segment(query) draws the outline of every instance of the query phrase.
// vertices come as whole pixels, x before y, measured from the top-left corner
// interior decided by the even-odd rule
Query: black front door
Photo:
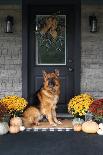
[[[43,80],[42,75],[42,71],[44,70],[48,72],[51,71],[55,71],[53,70],[58,69],[60,73],[61,85],[61,92],[60,99],[58,105],[57,111],[61,113],[62,112],[67,112],[67,106],[68,102],[74,95],[79,93],[79,88],[80,82],[78,76],[79,78],[79,68],[78,67],[80,63],[79,54],[80,56],[79,46],[77,45],[80,41],[77,40],[79,39],[77,36],[80,31],[79,30],[77,18],[76,9],[73,5],[68,6],[35,6],[31,6],[29,7],[28,20],[28,70],[28,96],[27,96],[30,103],[35,102],[31,100],[30,99],[34,92],[35,92],[41,87]]]

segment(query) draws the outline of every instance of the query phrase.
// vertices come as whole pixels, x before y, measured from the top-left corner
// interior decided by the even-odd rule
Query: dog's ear
[[[45,70],[42,71],[43,75],[44,80],[47,76],[47,74]]]
[[[55,69],[55,73],[58,77],[59,75],[59,70],[57,69]]]

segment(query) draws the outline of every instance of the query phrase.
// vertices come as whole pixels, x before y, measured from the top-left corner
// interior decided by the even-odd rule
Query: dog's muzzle
[[[50,87],[54,87],[55,85],[55,80],[53,79],[49,79],[48,84]]]

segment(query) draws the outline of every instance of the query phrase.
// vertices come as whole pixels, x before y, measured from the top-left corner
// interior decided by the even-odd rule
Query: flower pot
[[[88,112],[87,112],[85,116],[85,121],[89,121],[93,119],[93,117],[92,113]]]
[[[11,116],[12,115],[6,114],[8,115],[4,115],[2,118],[2,122],[6,122],[9,123]]]
[[[83,119],[79,118],[74,118],[72,121],[73,126],[74,125],[77,124],[81,124],[85,121]]]
[[[103,118],[98,119],[94,118],[94,121],[98,123],[98,124],[103,123]]]

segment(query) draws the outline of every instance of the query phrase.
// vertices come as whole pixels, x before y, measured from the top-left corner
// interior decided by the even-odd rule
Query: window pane
[[[36,64],[39,65],[66,65],[66,16],[64,15],[50,16],[52,15],[36,15]]]

